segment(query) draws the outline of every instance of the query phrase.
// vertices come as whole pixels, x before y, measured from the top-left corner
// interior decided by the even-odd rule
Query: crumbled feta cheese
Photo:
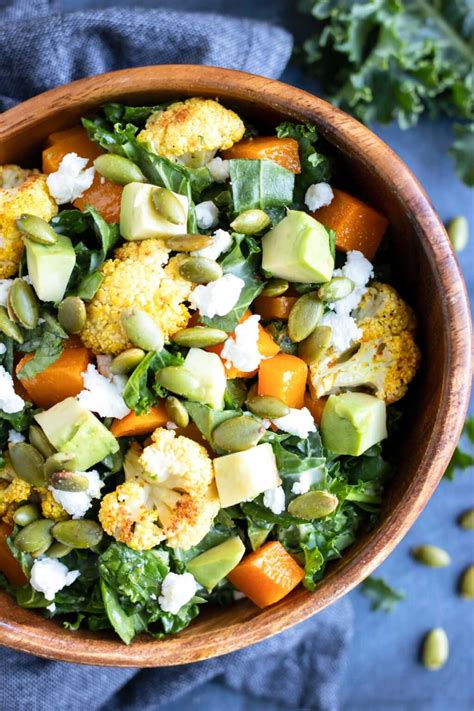
[[[352,251],[347,253],[346,262],[342,268],[334,271],[332,276],[342,276],[352,280],[355,286],[352,292],[348,296],[329,304],[329,308],[333,310],[336,314],[347,316],[359,305],[360,301],[367,290],[367,284],[372,277],[374,273],[372,264],[365,257],[360,251]]]
[[[232,594],[234,602],[245,598],[248,597],[243,593],[237,590],[234,590]]]
[[[189,299],[191,306],[198,310],[202,316],[211,318],[217,315],[223,316],[229,313],[239,300],[240,294],[245,285],[243,280],[228,272],[218,279],[206,285],[198,285],[191,293]]]
[[[166,575],[163,581],[161,588],[161,593],[158,600],[162,610],[174,614],[178,614],[179,610],[191,600],[195,596],[198,586],[194,578],[191,573],[187,572],[183,574],[178,574],[171,572]]]
[[[195,206],[195,213],[197,222],[199,229],[204,230],[210,229],[216,225],[219,215],[219,211],[215,204],[211,201],[205,201]]]
[[[292,489],[292,493],[299,495],[303,494],[308,492],[312,483],[312,472],[313,471],[309,470],[301,473],[298,481],[293,483]]]
[[[96,413],[101,417],[112,417],[120,419],[126,416],[130,411],[123,399],[122,394],[126,381],[123,377],[115,376],[109,379],[100,374],[93,364],[89,364],[83,376],[84,388],[76,398],[81,404],[92,412]]]
[[[305,203],[310,211],[314,211],[331,203],[334,197],[333,191],[330,185],[325,182],[320,182],[309,186],[305,194]]]
[[[266,430],[270,428],[271,424],[271,420],[267,418],[264,418],[262,421],[262,425]]]
[[[327,312],[321,319],[320,325],[330,326],[332,330],[331,339],[331,344],[337,352],[343,352],[349,348],[354,342],[359,340],[362,336],[362,331],[357,325],[355,321],[350,315],[338,314],[334,312]]]
[[[8,442],[9,444],[13,444],[20,443],[25,441],[25,437],[19,432],[13,429],[10,429],[8,433]]]
[[[231,246],[233,241],[231,236],[227,231],[220,229],[216,230],[212,236],[212,243],[207,247],[191,252],[191,256],[204,257],[215,261],[223,252],[227,252]]]
[[[56,502],[60,504],[73,519],[78,519],[82,518],[91,506],[93,499],[100,499],[101,495],[101,490],[104,484],[96,470],[92,470],[85,472],[78,472],[87,478],[89,482],[89,486],[86,490],[78,492],[70,492],[57,489],[51,486],[48,487],[51,492]]]
[[[266,490],[264,493],[263,500],[264,506],[271,510],[275,515],[281,514],[285,509],[285,494],[283,488],[279,486],[272,489]]]
[[[76,199],[82,197],[84,193],[93,183],[95,171],[94,167],[86,168],[89,159],[80,157],[76,153],[72,152],[65,155],[61,162],[57,171],[49,174],[47,178],[47,185],[50,193],[58,205],[72,202]]]
[[[6,351],[7,349],[5,344],[4,343],[0,343],[0,355],[3,355]]]
[[[302,409],[291,408],[288,414],[279,418],[273,419],[273,423],[281,430],[290,434],[304,439],[308,437],[309,433],[316,430],[314,419],[307,407],[300,408]]]
[[[263,357],[258,349],[259,325],[260,315],[252,315],[241,324],[235,327],[235,337],[230,337],[225,341],[222,349],[221,356],[226,362],[226,366],[229,363],[239,370],[246,372],[254,371],[258,368]]]
[[[167,422],[166,423],[166,428],[169,430],[176,430],[178,429],[178,425],[174,422],[173,421],[169,421]]]
[[[228,160],[224,160],[219,157],[215,157],[206,165],[214,181],[218,183],[223,183],[230,178],[229,162]]]
[[[54,613],[56,610],[56,604],[54,602],[47,606],[46,607],[46,608],[49,612]]]
[[[0,410],[9,414],[21,411],[26,403],[24,401],[20,396],[15,393],[13,379],[9,372],[2,366],[0,366]]]
[[[45,600],[54,600],[55,594],[65,587],[70,585],[80,576],[79,570],[69,571],[67,567],[57,559],[51,558],[41,558],[34,561],[30,574],[30,583],[33,589],[44,594]]]
[[[13,283],[13,279],[0,279],[0,306],[6,307],[7,305],[8,293],[10,288]]]

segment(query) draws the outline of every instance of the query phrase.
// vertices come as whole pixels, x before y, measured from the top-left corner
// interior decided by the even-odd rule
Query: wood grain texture
[[[70,633],[35,612],[19,608],[8,595],[1,593],[0,644],[42,656],[87,664],[143,667],[174,665],[209,658],[261,641],[311,616],[356,586],[386,558],[418,517],[436,487],[456,446],[468,405],[471,376],[471,335],[469,309],[464,284],[444,229],[421,186],[396,154],[367,128],[319,98],[279,82],[252,75],[218,68],[185,65],[137,68],[94,77],[47,92],[24,103],[0,116],[0,162],[23,162],[29,165],[49,132],[70,126],[101,102],[114,100],[140,104],[155,103],[169,98],[196,95],[217,97],[264,129],[284,118],[316,123],[324,145],[334,157],[339,170],[337,184],[367,200],[389,217],[394,235],[395,268],[403,294],[412,302],[420,318],[423,364],[409,400],[409,427],[401,448],[398,470],[394,476],[377,529],[365,535],[345,553],[343,559],[329,566],[327,574],[313,595],[301,588],[270,608],[259,610],[246,600],[224,609],[207,609],[183,634],[158,642],[142,636],[127,648],[111,635],[91,633],[85,630]]]

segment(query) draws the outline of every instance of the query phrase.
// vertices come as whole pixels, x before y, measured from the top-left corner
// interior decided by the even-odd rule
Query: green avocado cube
[[[57,302],[62,300],[76,262],[76,255],[71,240],[63,235],[59,235],[55,244],[47,245],[38,243],[24,237],[26,253],[28,273],[35,291],[40,300],[46,302]]]
[[[172,193],[183,207],[183,221],[178,223],[168,221],[155,208],[152,201],[152,192],[164,190],[154,185],[135,182],[125,185],[121,199],[120,224],[120,232],[123,238],[129,241],[134,241],[183,234],[187,232],[187,220],[189,205],[186,196],[176,193]]]
[[[386,416],[386,406],[384,401],[368,394],[356,392],[345,392],[338,395],[331,395],[324,407],[321,424],[321,432],[323,445],[334,453],[346,455],[359,456],[372,446],[387,437]]]
[[[237,536],[228,539],[222,543],[206,551],[187,563],[187,569],[202,586],[206,588],[209,592],[238,565],[245,552],[245,547],[240,538]]]

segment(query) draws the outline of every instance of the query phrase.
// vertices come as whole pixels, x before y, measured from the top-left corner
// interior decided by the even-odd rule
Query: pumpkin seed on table
[[[426,544],[413,548],[411,552],[413,557],[419,562],[430,567],[445,567],[451,564],[451,559],[448,553],[443,549],[430,544]]]
[[[188,252],[197,251],[211,245],[213,240],[211,236],[196,234],[184,234],[182,235],[175,235],[166,239],[166,245],[171,251]]]
[[[57,541],[54,541],[46,551],[49,558],[54,558],[58,559],[63,557],[69,554],[73,549],[73,548]]]
[[[168,366],[158,371],[156,378],[157,383],[168,390],[179,395],[183,395],[190,399],[194,398],[199,399],[201,395],[201,387],[199,382],[191,373],[181,366]]]
[[[237,452],[246,450],[257,445],[264,434],[265,430],[260,420],[247,416],[238,416],[223,422],[212,431],[212,440],[214,445],[223,450],[231,452]]]
[[[189,424],[189,415],[185,407],[181,401],[177,398],[173,396],[168,396],[165,401],[165,406],[169,419],[173,422],[179,427],[184,428]]]
[[[13,515],[13,519],[14,523],[20,526],[24,527],[37,520],[40,518],[40,513],[37,507],[32,504],[26,504],[21,506],[16,509]]]
[[[271,222],[270,218],[263,210],[257,209],[250,209],[241,213],[230,223],[230,227],[236,232],[243,234],[250,235],[260,232],[268,227]]]
[[[52,534],[54,539],[67,546],[78,549],[85,549],[92,548],[100,542],[103,536],[103,532],[101,527],[97,522],[86,519],[80,519],[78,520],[72,520],[62,521],[55,523],[52,529]]]
[[[264,418],[271,419],[283,417],[289,414],[290,409],[287,404],[278,398],[273,396],[263,395],[255,395],[246,400],[247,407],[251,412],[259,417]]]
[[[228,334],[223,330],[202,326],[196,326],[180,330],[172,336],[172,341],[176,343],[177,345],[192,348],[190,347],[204,348],[210,346],[216,345],[223,342],[228,338]]]
[[[87,315],[85,303],[82,299],[76,296],[69,296],[60,303],[58,310],[58,319],[60,324],[68,334],[77,334],[81,332],[86,323]]]
[[[261,295],[270,297],[274,297],[279,296],[283,294],[288,290],[289,286],[289,282],[283,279],[277,278],[273,278],[266,284],[261,293]]]
[[[56,243],[58,238],[57,234],[50,224],[41,218],[35,215],[25,213],[16,219],[16,225],[23,234],[32,241],[45,245],[52,245]]]
[[[186,279],[195,283],[204,284],[217,280],[222,276],[223,272],[222,268],[216,261],[203,257],[190,257],[180,265],[179,270],[180,275]]]
[[[164,336],[161,328],[147,312],[137,308],[131,308],[122,312],[122,323],[126,333],[133,345],[146,351],[162,351],[164,344]]]
[[[459,524],[463,529],[470,530],[474,530],[474,509],[470,509],[462,514],[459,520]]]
[[[353,281],[345,277],[335,277],[319,288],[317,294],[320,300],[326,302],[331,302],[339,300],[348,296],[354,289],[355,285]]]
[[[45,478],[43,470],[44,458],[38,450],[30,444],[24,442],[14,444],[9,447],[9,452],[11,463],[16,473],[19,478],[34,486],[43,486],[45,483]]]
[[[38,425],[30,425],[28,432],[28,437],[30,444],[38,450],[42,454],[45,459],[48,459],[51,455],[55,454],[56,451],[49,441],[46,436]]]
[[[339,502],[336,496],[327,491],[321,490],[314,490],[301,495],[292,500],[288,506],[288,512],[295,517],[307,520],[313,520],[322,518],[332,513],[337,507]]]
[[[48,519],[40,519],[32,522],[23,528],[17,535],[14,540],[14,544],[17,549],[23,552],[32,553],[39,551],[43,551],[49,547],[53,541],[51,531],[55,522]]]
[[[113,374],[127,374],[133,371],[145,357],[145,351],[140,348],[132,348],[124,351],[115,357],[110,364],[110,372]]]
[[[145,182],[145,177],[140,169],[134,162],[127,158],[116,154],[107,153],[100,156],[94,160],[94,166],[98,173],[104,177],[120,185],[126,185],[132,182]]]
[[[52,473],[49,479],[49,484],[55,489],[62,491],[71,492],[75,493],[88,490],[89,485],[89,481],[87,477],[81,473],[70,471],[57,471]]]
[[[298,299],[291,310],[288,320],[288,332],[292,341],[296,343],[303,341],[316,327],[323,316],[324,308],[322,303],[317,296],[315,292],[309,292]]]
[[[467,568],[466,568],[461,577],[460,582],[459,591],[461,596],[466,599],[474,599],[474,565],[471,565]]]
[[[319,361],[326,352],[331,344],[332,330],[330,326],[317,326],[309,336],[299,343],[298,350],[298,356],[308,364],[311,365]]]
[[[46,480],[49,480],[54,473],[59,472],[70,471],[74,469],[74,455],[66,452],[55,452],[46,459],[43,466],[44,475]]]
[[[186,212],[182,204],[173,192],[165,188],[156,187],[152,192],[151,197],[152,203],[156,211],[167,221],[173,224],[178,225],[184,223],[186,219]]]
[[[447,226],[447,233],[455,251],[460,252],[464,250],[469,240],[469,227],[467,218],[464,216],[457,216],[450,221]]]
[[[449,641],[445,631],[441,628],[435,628],[428,633],[423,643],[422,652],[422,662],[426,669],[430,670],[438,670],[447,662],[449,655]]]
[[[16,341],[17,343],[22,344],[24,340],[20,327],[13,321],[9,317],[7,310],[4,306],[0,306],[0,332]]]

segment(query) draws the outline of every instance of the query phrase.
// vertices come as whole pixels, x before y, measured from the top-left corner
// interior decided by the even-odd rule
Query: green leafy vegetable
[[[371,576],[363,581],[359,588],[361,592],[372,600],[372,610],[382,610],[385,612],[392,612],[398,603],[406,598],[405,592],[394,588],[390,585],[382,578],[376,578]]]
[[[123,397],[127,406],[138,414],[142,414],[148,411],[158,400],[158,398],[164,394],[156,382],[155,378],[157,371],[164,367],[171,366],[181,365],[183,361],[182,355],[171,353],[165,349],[159,352],[149,352],[131,374],[123,392]]]
[[[20,379],[29,379],[39,374],[55,362],[60,356],[64,349],[64,342],[68,338],[68,334],[64,331],[54,317],[44,309],[41,314],[44,322],[34,329],[27,332],[27,336],[23,344],[19,345],[18,349],[23,352],[29,353],[34,352],[33,358],[24,365],[17,374]]]
[[[152,113],[165,110],[169,104],[167,103],[151,106],[128,106],[114,102],[110,102],[101,107],[107,120],[114,124],[118,122],[132,123],[138,126],[143,125]]]
[[[234,159],[229,161],[230,175],[232,190],[234,210],[239,213],[248,209],[257,208],[264,210],[273,207],[286,206],[292,203],[295,178],[294,174],[272,161],[262,160],[254,160]]]
[[[450,150],[455,160],[456,170],[462,181],[471,186],[474,185],[474,124],[454,124],[455,140]]]
[[[472,415],[466,419],[460,441],[453,455],[444,475],[444,478],[451,481],[455,479],[455,475],[456,471],[464,471],[474,467],[474,452],[465,451],[462,447],[463,439],[466,443],[474,444],[474,415]]]
[[[207,441],[211,442],[211,436],[213,429],[226,420],[241,414],[241,411],[231,410],[215,410],[206,405],[198,403],[187,401],[185,405],[191,418]]]
[[[315,145],[318,139],[316,129],[314,125],[306,124],[297,124],[290,122],[285,122],[276,127],[276,132],[277,136],[282,138],[287,137],[296,139],[299,144],[299,151],[301,166],[301,173],[296,175],[295,182],[295,190],[294,199],[296,203],[303,204],[306,191],[311,184],[329,180],[331,176],[331,166],[328,158],[315,150]]]

